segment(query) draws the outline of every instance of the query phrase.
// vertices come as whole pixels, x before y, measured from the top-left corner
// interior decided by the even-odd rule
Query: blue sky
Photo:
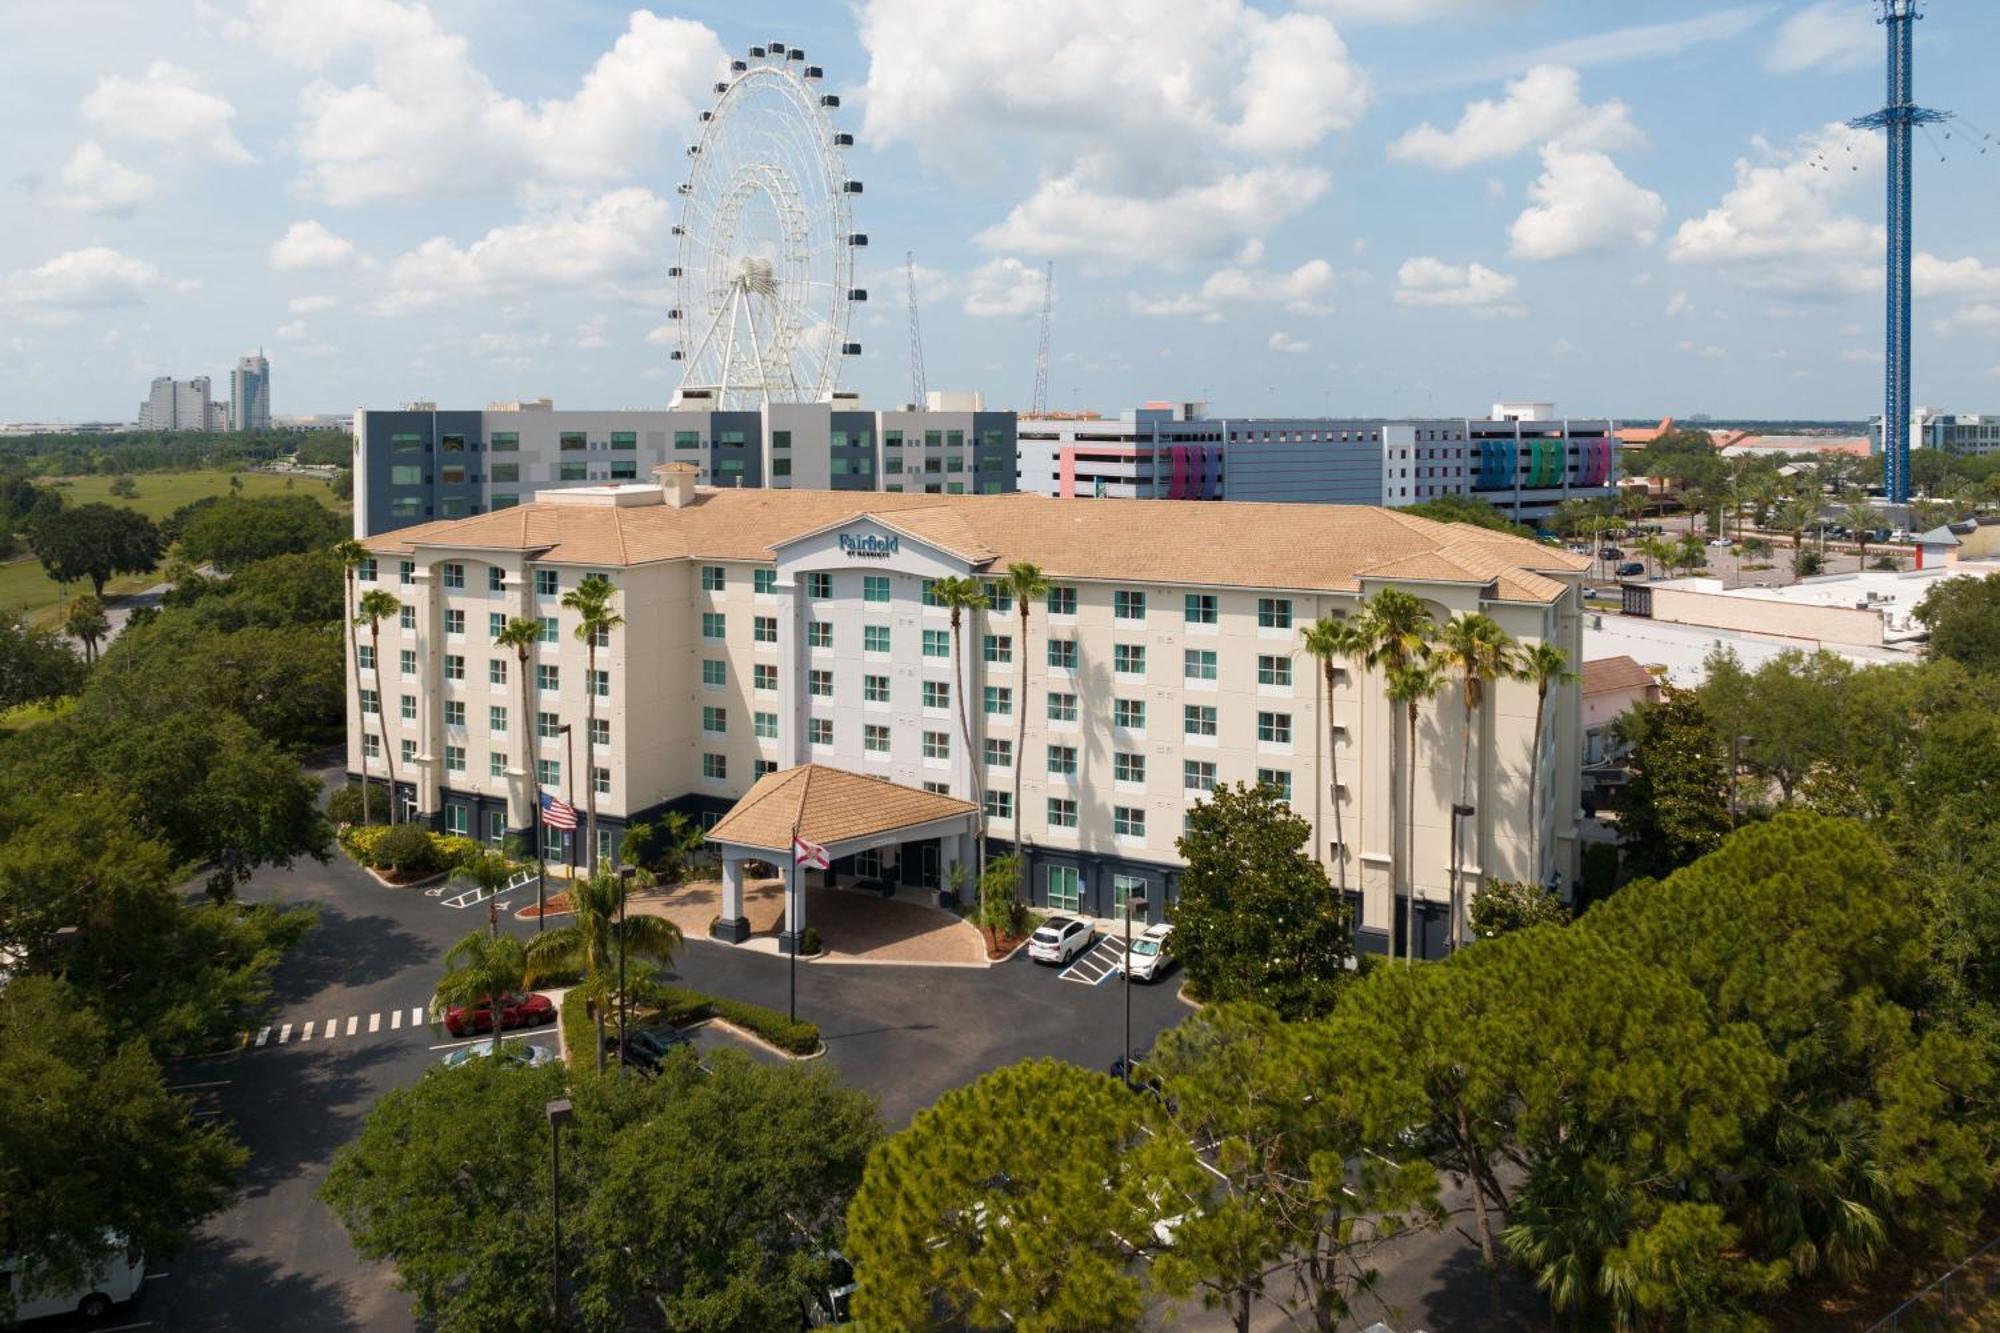
[[[1478,413],[1498,395],[1553,398],[1571,413],[1864,416],[1879,399],[1881,144],[1838,127],[1882,100],[1881,37],[1867,0],[1725,4],[1567,0],[990,0],[621,5],[569,0],[12,0],[0,10],[0,190],[0,419],[130,418],[151,375],[225,374],[236,355],[262,345],[272,359],[277,412],[338,411],[423,397],[460,405],[544,394],[578,408],[663,405],[677,381],[662,334],[684,150],[723,63],[754,41],[800,44],[842,97],[872,302],[857,311],[844,383],[883,405],[909,393],[901,256],[915,251],[930,385],[982,389],[994,406],[1024,406],[1032,385],[1041,262],[1057,264],[1050,404],[1111,410],[1153,397],[1201,397],[1232,413]],[[1917,399],[1960,411],[2000,406],[2000,161],[1973,126],[2000,126],[1987,55],[2000,41],[2000,7],[1936,0],[1919,32],[1920,98],[1965,113],[1949,141],[1919,142]]]

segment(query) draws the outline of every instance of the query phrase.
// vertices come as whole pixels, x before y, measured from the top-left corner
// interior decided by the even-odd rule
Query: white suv
[[[1133,980],[1151,982],[1163,973],[1169,963],[1168,940],[1172,931],[1171,923],[1161,923],[1150,926],[1132,941],[1130,953],[1124,964]]]
[[[1050,916],[1032,934],[1028,947],[1029,957],[1035,961],[1056,964],[1066,964],[1076,955],[1090,947],[1094,937],[1093,927],[1087,920],[1063,916]]]

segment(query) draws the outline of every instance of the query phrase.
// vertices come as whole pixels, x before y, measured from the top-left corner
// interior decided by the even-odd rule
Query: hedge
[[[583,997],[573,992],[566,996],[561,1007],[560,1016],[565,1045],[573,1074],[596,1074],[595,1048],[597,1041],[594,1021]]]
[[[713,1015],[758,1035],[784,1051],[801,1056],[815,1054],[821,1047],[819,1030],[813,1022],[791,1020],[784,1013],[762,1006],[724,997],[711,996],[677,987],[663,986],[658,988],[662,1016],[677,1026]]]
[[[343,848],[361,865],[375,869],[391,869],[387,861],[393,849],[384,845],[393,836],[402,843],[421,831],[429,840],[431,869],[451,871],[459,868],[468,857],[485,849],[477,841],[465,836],[438,834],[411,824],[369,824],[349,826],[339,831],[338,839]]]

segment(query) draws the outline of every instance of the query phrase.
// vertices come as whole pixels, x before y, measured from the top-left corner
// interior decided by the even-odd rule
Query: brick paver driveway
[[[825,889],[809,885],[806,890],[807,922],[817,930],[827,951],[821,962],[893,962],[923,964],[980,964],[984,948],[975,929],[952,913],[924,905],[851,889]],[[721,911],[721,882],[709,880],[633,894],[629,910],[664,916],[674,922],[689,940],[707,938],[709,924]],[[779,879],[745,880],[744,913],[752,930],[752,941],[775,936],[782,926],[783,890]]]

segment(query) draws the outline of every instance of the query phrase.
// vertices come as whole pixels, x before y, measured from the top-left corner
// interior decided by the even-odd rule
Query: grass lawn
[[[69,506],[101,502],[133,508],[157,521],[193,500],[228,492],[230,476],[241,476],[243,495],[253,498],[294,492],[309,495],[344,515],[351,512],[350,504],[334,500],[330,484],[305,477],[291,478],[275,474],[207,469],[194,471],[134,474],[138,495],[130,500],[109,494],[114,477],[100,475],[47,479],[44,483],[57,489]],[[48,578],[37,559],[30,556],[0,563],[0,609],[25,611],[33,622],[46,625],[60,618],[62,602],[89,591],[88,581],[79,581],[65,589]],[[161,581],[156,573],[115,577],[105,585],[106,598],[143,591]]]

